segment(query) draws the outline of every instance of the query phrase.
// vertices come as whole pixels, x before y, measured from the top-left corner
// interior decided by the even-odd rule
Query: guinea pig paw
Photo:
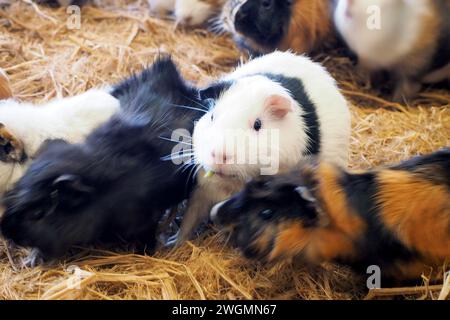
[[[36,267],[44,264],[44,259],[39,249],[32,249],[27,257],[22,260],[22,266],[25,268],[34,268]]]
[[[21,141],[14,137],[14,135],[6,128],[4,124],[0,123],[0,160],[6,162],[23,162],[26,158],[24,147]]]

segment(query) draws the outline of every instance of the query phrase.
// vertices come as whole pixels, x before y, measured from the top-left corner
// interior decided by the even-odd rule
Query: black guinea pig
[[[187,198],[194,182],[189,171],[173,161],[166,161],[165,157],[170,156],[176,143],[170,136],[176,128],[192,133],[195,120],[202,115],[198,91],[183,80],[171,58],[161,58],[150,68],[114,87],[112,93],[120,101],[122,110],[88,136],[84,144],[69,144],[60,140],[49,141],[43,148],[24,176],[20,179],[13,189],[6,194],[3,203],[5,211],[0,227],[4,237],[18,245],[38,249],[44,259],[63,256],[72,245],[86,245],[98,243],[113,244],[123,241],[137,245],[138,250],[151,252],[155,245],[155,234],[158,223],[165,209],[175,205]],[[188,107],[194,104],[198,107]]]

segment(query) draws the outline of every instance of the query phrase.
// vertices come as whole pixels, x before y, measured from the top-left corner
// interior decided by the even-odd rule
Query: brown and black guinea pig
[[[231,230],[231,238],[246,256],[268,262],[293,258],[307,265],[315,265],[325,262],[336,262],[351,266],[359,273],[366,274],[368,267],[374,265],[380,267],[382,279],[398,282],[420,280],[421,274],[438,276],[450,258],[450,147],[428,155],[415,157],[397,165],[361,172],[349,172],[331,164],[312,161],[303,164],[295,171],[288,174],[263,177],[248,183],[244,189],[230,199],[216,205],[211,212],[211,219],[216,223]]]
[[[221,16],[222,28],[233,34],[236,43],[243,49],[248,50],[252,53],[259,54],[270,52],[276,49],[283,50],[290,49],[298,53],[310,53],[323,46],[324,42],[334,37],[333,25],[331,17],[332,3],[328,0],[229,0],[224,6]]]

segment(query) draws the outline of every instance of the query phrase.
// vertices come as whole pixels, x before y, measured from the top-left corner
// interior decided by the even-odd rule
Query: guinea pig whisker
[[[172,106],[179,108],[187,109],[201,112],[206,113],[207,113],[207,110],[193,107],[186,106],[182,105],[172,104]]]
[[[184,144],[189,146],[193,146],[193,144],[191,143],[186,142],[177,140],[175,140],[168,138],[160,136],[159,137],[160,139],[173,142],[175,143],[179,143]]]
[[[199,102],[192,99],[188,97],[184,96],[187,99],[193,103],[197,105],[202,109],[206,110],[207,112],[208,108],[207,107]]]
[[[174,160],[179,159],[187,158],[191,158],[193,154],[188,154],[184,153],[180,155],[170,155],[160,158],[161,160],[166,161]]]

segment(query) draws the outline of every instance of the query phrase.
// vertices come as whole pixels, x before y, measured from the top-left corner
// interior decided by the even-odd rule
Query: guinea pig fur
[[[120,109],[119,100],[112,96],[107,89],[92,89],[78,96],[56,99],[42,105],[36,105],[11,99],[0,101],[0,194],[2,194],[14,184],[24,173],[42,144],[45,140],[59,138],[73,143],[80,142],[99,125],[105,122]]]
[[[171,59],[162,56],[152,67],[116,86],[111,93],[121,99],[121,108],[118,113],[88,136],[83,144],[70,144],[63,141],[51,141],[46,144],[26,173],[5,196],[4,203],[5,212],[0,226],[3,236],[20,246],[36,248],[47,258],[62,256],[72,245],[113,244],[125,241],[136,245],[138,250],[150,252],[154,249],[156,228],[165,209],[177,204],[187,197],[192,186],[189,171],[174,163],[163,159],[171,154],[176,143],[172,141],[171,135],[175,129],[193,130],[194,121],[203,113],[187,106],[193,103],[198,104],[198,90],[185,83]]]
[[[223,29],[231,33],[239,46],[253,53],[268,53],[276,49],[285,50],[290,49],[298,53],[310,53],[323,46],[325,41],[333,40],[334,34],[331,12],[331,5],[329,1],[317,0],[229,0],[224,6],[221,15]]]
[[[174,11],[175,5],[175,0],[148,0],[150,11],[154,14],[156,14],[162,16],[168,15],[170,13]]]
[[[176,0],[175,5],[175,9],[174,11],[176,22],[181,25],[190,26],[196,26],[201,25],[208,21],[213,15],[219,12],[225,0]]]
[[[393,94],[393,100],[401,102],[414,98],[420,90],[423,83],[436,83],[450,79],[450,2],[446,0],[401,0],[397,1],[383,0],[364,0],[360,1],[340,0],[337,4],[334,15],[336,28],[350,48],[358,57],[361,67],[373,72],[382,70],[390,72],[396,83]]]
[[[301,262],[314,265],[324,262],[335,262],[349,265],[361,274],[366,274],[368,266],[375,265],[381,268],[382,278],[400,281],[421,280],[421,274],[440,273],[450,256],[450,147],[431,154],[415,157],[396,165],[364,171],[352,172],[322,161],[303,162],[293,172],[269,177],[260,177],[248,183],[243,190],[228,200],[216,205],[211,212],[211,217],[214,222],[231,231],[231,239],[248,257],[267,262],[295,258]]]
[[[247,179],[261,175],[270,175],[280,171],[288,170],[304,157],[315,155],[345,167],[348,160],[348,149],[350,134],[350,114],[347,103],[330,74],[320,64],[312,62],[309,58],[286,52],[277,52],[255,59],[239,67],[233,72],[200,92],[201,98],[208,101],[211,110],[196,123],[193,138],[195,162],[207,171],[216,172],[212,177],[204,178],[202,172],[198,175],[198,184],[189,202],[188,208],[184,216],[178,242],[185,240],[199,221],[207,217],[212,205],[227,198],[231,194],[239,190]],[[237,145],[229,147],[230,136],[232,141]]]

